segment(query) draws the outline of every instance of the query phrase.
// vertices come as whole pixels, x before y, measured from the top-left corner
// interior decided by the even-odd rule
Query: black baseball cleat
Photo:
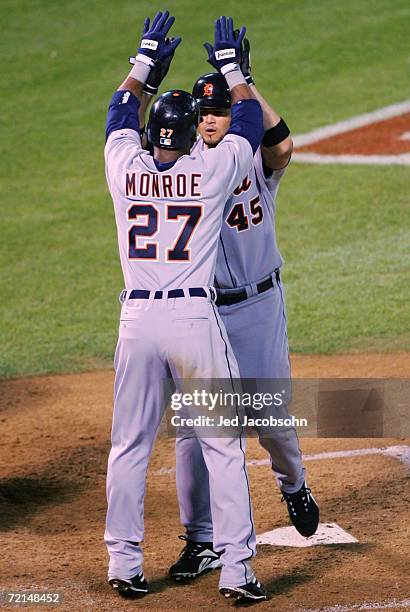
[[[114,591],[117,591],[122,597],[129,598],[136,598],[141,597],[148,593],[148,584],[146,580],[142,571],[141,572],[129,580],[122,579],[116,578],[109,579],[109,583]]]
[[[242,603],[261,601],[267,599],[267,593],[264,586],[255,578],[247,584],[235,587],[223,587],[219,589],[220,593],[226,598],[235,599]]]
[[[174,580],[179,581],[193,579],[204,573],[216,568],[220,568],[222,564],[218,553],[214,551],[212,542],[196,542],[187,538],[186,536],[179,536],[179,538],[186,541],[186,544],[182,551],[178,560],[169,570],[169,574]]]
[[[297,530],[302,536],[307,537],[312,536],[316,531],[319,524],[319,508],[310,490],[306,485],[305,481],[300,490],[294,493],[289,494],[282,491],[283,496],[281,502],[286,501],[289,515],[291,521]]]

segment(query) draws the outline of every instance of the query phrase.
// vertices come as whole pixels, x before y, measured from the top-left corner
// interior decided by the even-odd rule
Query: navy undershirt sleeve
[[[273,169],[268,166],[263,162],[262,163],[264,175],[266,179],[270,178],[273,174],[274,173],[274,169]]]
[[[154,159],[154,162],[158,170],[162,172],[170,169],[175,164],[177,160],[174,160],[170,162],[161,162],[156,159]]]
[[[106,125],[106,141],[112,132],[122,129],[131,129],[137,131],[139,134],[139,124],[138,111],[140,104],[139,99],[130,91],[124,90],[115,92],[111,100],[108,111]]]
[[[260,145],[264,134],[263,121],[263,113],[259,102],[255,99],[240,100],[234,104],[231,109],[231,124],[228,133],[239,135],[247,139],[251,146],[254,154]]]

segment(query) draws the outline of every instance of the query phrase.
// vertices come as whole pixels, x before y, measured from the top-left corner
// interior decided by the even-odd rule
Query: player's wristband
[[[290,131],[285,121],[281,118],[279,122],[273,127],[265,131],[263,139],[262,144],[267,147],[271,147],[281,143],[284,140],[290,135]]]
[[[144,88],[144,93],[145,93],[150,96],[153,96],[157,94],[158,92],[158,87],[153,86],[147,83],[145,83]]]
[[[144,55],[138,54],[135,62],[128,76],[135,79],[141,83],[145,83],[150,73],[151,69],[154,64],[154,61]]]
[[[239,66],[238,63],[234,62],[230,62],[230,63],[224,65],[220,67],[220,71],[222,74],[222,75],[226,77],[226,74],[230,72],[239,70]]]
[[[231,90],[238,85],[242,85],[246,84],[245,79],[240,69],[238,64],[229,64],[223,67],[225,69],[230,68],[229,70],[225,70],[225,72],[222,72],[224,76],[230,90]]]
[[[152,96],[156,95],[158,92],[158,87],[153,86],[148,83],[145,83],[143,92],[147,94],[147,95]],[[136,62],[136,57],[134,56],[130,56],[129,59],[129,63],[134,66]]]

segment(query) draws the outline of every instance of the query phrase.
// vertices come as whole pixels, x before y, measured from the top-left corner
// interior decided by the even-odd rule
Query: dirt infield
[[[178,554],[182,543],[176,537],[181,533],[175,491],[175,477],[171,470],[159,472],[160,467],[174,467],[174,440],[160,439],[156,445],[149,471],[146,505],[145,571],[151,585],[151,593],[141,601],[126,603],[111,593],[105,581],[107,558],[102,539],[105,515],[105,478],[110,432],[113,372],[105,371],[76,375],[47,376],[0,382],[2,436],[0,443],[2,473],[0,483],[0,525],[2,543],[0,557],[0,590],[35,590],[60,591],[65,599],[57,609],[66,611],[151,609],[156,610],[201,610],[228,609],[230,604],[221,599],[217,591],[218,573],[209,574],[191,584],[175,585],[167,579],[167,570]],[[335,611],[347,610],[364,602],[378,602],[392,609],[410,609],[404,601],[409,595],[407,537],[408,508],[405,498],[408,472],[402,462],[386,454],[312,459],[307,464],[310,483],[321,506],[322,522],[336,522],[359,540],[358,544],[323,546],[309,548],[259,547],[254,567],[271,594],[269,601],[258,605],[260,609],[280,610],[316,610],[336,606]],[[294,377],[410,377],[410,353],[383,355],[294,356],[292,360]],[[255,464],[249,468],[258,533],[289,524],[268,466]],[[406,444],[408,440],[386,439],[303,439],[302,447],[304,454]],[[266,455],[254,439],[249,442],[248,459],[265,459]],[[51,607],[35,606],[37,610]]]
[[[410,140],[409,136],[410,126],[410,113],[406,113],[398,116],[348,131],[347,132],[323,139],[313,144],[300,147],[299,151],[310,151],[325,154],[354,154],[371,155],[379,153],[396,155],[402,153],[408,153],[410,150]]]
[[[338,122],[317,128],[307,133],[293,136],[295,150],[293,156],[293,161],[307,163],[324,163],[396,165],[410,165],[410,100],[377,109],[371,112],[354,116]]]

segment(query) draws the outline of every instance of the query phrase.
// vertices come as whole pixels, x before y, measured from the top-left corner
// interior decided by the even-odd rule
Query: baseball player
[[[144,85],[153,66],[171,56],[181,39],[165,40],[174,20],[167,11],[146,22],[134,67],[112,98],[107,117],[105,156],[107,181],[114,205],[120,257],[125,286],[121,296],[122,303],[118,342],[114,359],[115,373],[112,443],[107,472],[107,513],[105,539],[109,555],[108,580],[113,589],[128,598],[147,594],[148,586],[143,573],[143,556],[140,544],[144,536],[143,517],[146,471],[152,448],[168,398],[163,382],[171,375],[177,385],[191,378],[225,378],[233,380],[239,376],[238,366],[214,302],[215,294],[212,287],[224,204],[234,187],[251,168],[253,157],[263,137],[263,119],[260,104],[252,96],[238,65],[243,28],[238,38],[234,37],[232,20],[222,17],[216,21],[213,61],[228,82],[232,104],[230,128],[219,144],[211,150],[188,154],[196,136],[199,113],[195,99],[185,91],[175,90],[163,94],[152,107],[148,127],[148,136],[154,148],[153,157],[140,147],[138,108]],[[218,564],[223,563],[219,585],[222,596],[255,600],[266,599],[266,592],[253,573],[249,560],[255,553],[255,537],[242,431],[235,437],[201,437],[201,430],[196,430],[209,477],[210,501],[214,522],[213,542]]]
[[[287,125],[258,92],[250,73],[249,43],[246,38],[243,43],[241,68],[253,94],[262,105],[265,131],[262,144],[255,153],[252,168],[237,184],[225,207],[216,268],[217,305],[238,363],[241,377],[245,379],[278,379],[289,382],[291,377],[288,347],[285,298],[280,272],[283,261],[276,242],[275,225],[275,201],[279,183],[291,156],[292,142]],[[208,482],[206,466],[200,445],[187,428],[181,428],[176,443],[177,488],[182,522],[187,532],[180,538],[187,541],[179,559],[170,569],[170,575],[177,580],[193,578],[216,566]],[[292,427],[269,432],[265,429],[257,431],[260,443],[267,451],[292,523],[303,536],[310,536],[316,531],[319,521],[319,509],[307,485],[296,431]],[[193,154],[216,148],[229,128],[231,119],[230,92],[222,75],[217,72],[200,77],[194,85],[193,94],[200,107],[201,121],[198,128],[199,138],[192,150]],[[211,45],[206,43],[210,63],[214,65]]]

